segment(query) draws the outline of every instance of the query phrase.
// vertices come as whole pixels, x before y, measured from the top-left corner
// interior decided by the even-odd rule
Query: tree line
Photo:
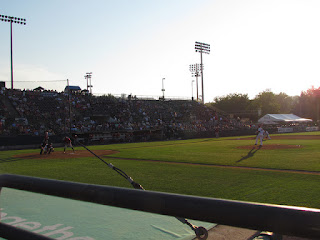
[[[316,88],[312,86],[309,90],[301,92],[300,96],[289,96],[283,92],[276,94],[268,90],[259,93],[254,99],[250,100],[247,94],[232,93],[225,96],[214,98],[214,101],[207,104],[209,106],[229,114],[232,114],[237,117],[244,118],[248,118],[256,122],[258,119],[266,114],[287,114],[291,113],[304,118],[309,118],[315,121],[319,121],[320,109],[319,110],[320,102],[320,87]]]

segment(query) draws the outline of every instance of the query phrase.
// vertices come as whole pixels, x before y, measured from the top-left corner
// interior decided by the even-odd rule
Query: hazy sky
[[[14,88],[32,88],[52,83],[52,88],[62,91],[67,81],[49,82],[55,80],[69,80],[71,85],[77,85],[86,90],[86,82],[84,75],[88,72],[92,72],[92,93],[97,94],[128,94],[148,96],[162,96],[162,79],[164,79],[165,96],[192,98],[192,78],[189,69],[189,64],[200,63],[200,54],[195,52],[194,47],[195,41],[203,42],[211,45],[211,53],[203,55],[204,71],[204,94],[205,102],[213,101],[214,97],[235,93],[249,94],[250,99],[268,88],[275,93],[284,92],[291,96],[298,95],[312,86],[319,87],[320,71],[320,0],[314,0],[117,0],[54,0],[50,1],[36,0],[0,0],[0,15],[27,18],[27,25],[13,24]],[[0,81],[6,81],[6,86],[10,89],[10,23],[0,21]],[[199,95],[202,87],[199,83]],[[34,83],[30,81],[38,81],[42,83]],[[196,97],[195,84],[193,88]]]

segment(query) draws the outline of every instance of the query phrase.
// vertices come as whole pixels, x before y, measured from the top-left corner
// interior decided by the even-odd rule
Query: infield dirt
[[[50,154],[44,154],[40,155],[40,153],[29,153],[16,155],[14,156],[15,158],[32,159],[66,159],[75,158],[90,157],[94,156],[89,151],[85,150],[77,150],[74,152],[71,150],[65,152],[64,154],[62,151],[57,151]],[[117,153],[117,151],[107,150],[95,150],[94,153],[100,157]]]

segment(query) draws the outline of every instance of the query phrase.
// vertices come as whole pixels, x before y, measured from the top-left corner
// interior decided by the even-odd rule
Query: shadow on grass
[[[262,146],[261,145],[257,148],[253,147],[248,153],[247,155],[242,157],[240,160],[236,161],[237,163],[247,159],[253,157],[256,152],[261,149]]]
[[[0,159],[0,164],[3,163],[5,163],[17,161],[26,160],[21,158],[8,157],[6,158],[4,158]]]
[[[3,163],[13,162],[18,161],[32,159],[36,159],[34,158],[40,154],[35,154],[33,155],[26,156],[22,158],[18,157],[11,157],[1,158],[0,160],[0,164]]]

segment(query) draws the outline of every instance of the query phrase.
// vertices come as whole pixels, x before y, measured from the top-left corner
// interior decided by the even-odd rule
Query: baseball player
[[[47,153],[50,154],[52,152],[54,152],[54,148],[52,143],[49,143],[47,146]]]
[[[46,130],[45,135],[43,141],[40,146],[41,149],[40,154],[41,156],[43,152],[45,155],[47,152],[49,140],[49,135],[47,131]]]
[[[49,134],[47,130],[45,133],[45,134],[43,142],[46,144],[49,144]]]
[[[258,140],[260,140],[260,146],[264,145],[263,144],[264,132],[265,132],[261,126],[259,126],[259,127],[256,133],[257,133],[255,144],[256,146],[258,142]]]
[[[69,137],[65,136],[64,140],[63,138],[64,146],[64,154],[66,152],[66,148],[69,147],[71,147],[74,153],[75,151],[72,145],[71,139]]]
[[[41,151],[40,149],[40,155],[42,155],[42,153],[46,154],[47,152],[47,145],[49,145],[45,142],[47,141],[43,141],[41,145],[40,146]]]
[[[264,135],[267,139],[271,140],[271,136],[270,138],[268,131],[266,131],[265,130]]]

